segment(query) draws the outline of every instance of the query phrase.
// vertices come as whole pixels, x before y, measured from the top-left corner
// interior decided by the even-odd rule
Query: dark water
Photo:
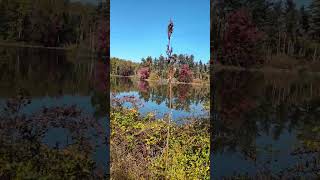
[[[260,179],[265,175],[270,178],[277,179],[284,178],[286,179],[304,177],[308,179],[312,179],[319,177],[320,159],[320,76],[313,74],[267,73],[235,71],[223,71],[214,73],[214,93],[213,112],[215,115],[212,120],[213,131],[211,137],[211,177],[218,179],[228,178],[233,179],[240,176],[253,179]]]
[[[139,110],[141,115],[145,115],[150,112],[153,112],[157,118],[162,118],[170,112],[169,104],[168,91],[168,86],[163,84],[159,84],[154,82],[141,81],[129,78],[117,77],[111,77],[111,93],[113,93],[118,97],[132,96],[137,99],[140,106]],[[184,118],[203,117],[208,117],[209,113],[204,108],[204,104],[209,101],[209,85],[195,85],[193,86],[189,84],[175,84],[172,88],[173,95],[172,106],[173,108],[172,113],[172,117],[174,121],[179,122],[183,122]],[[129,107],[132,105],[128,102],[125,106]]]
[[[97,178],[101,177],[109,171],[107,167],[109,154],[106,140],[108,127],[107,120],[107,99],[106,85],[105,66],[102,59],[97,58],[93,55],[79,55],[59,50],[52,50],[25,48],[10,48],[0,47],[0,77],[1,83],[0,94],[1,140],[2,148],[8,147],[23,146],[28,150],[35,146],[42,147],[35,151],[40,153],[42,148],[48,148],[60,152],[70,151],[74,154],[80,156],[85,154],[85,161],[92,161],[94,164],[89,166],[94,168],[89,174]],[[25,155],[24,161],[29,160],[33,162],[38,160],[31,159],[38,154],[37,153],[32,156]],[[81,162],[78,158],[75,162],[80,163],[76,167],[84,169],[88,167],[82,167]],[[43,165],[32,170],[40,172]],[[20,161],[22,159],[9,159],[8,162]],[[8,99],[11,103],[10,108],[6,108]],[[19,107],[19,110],[11,111],[12,107]],[[29,102],[24,105],[22,100]],[[78,174],[77,170],[71,173]],[[74,177],[87,177],[83,175]],[[3,152],[8,149],[2,149]]]

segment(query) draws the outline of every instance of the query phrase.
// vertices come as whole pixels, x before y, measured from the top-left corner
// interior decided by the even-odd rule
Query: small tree
[[[246,9],[242,8],[230,14],[227,19],[227,27],[224,35],[223,52],[223,57],[221,61],[222,64],[235,65],[239,66],[248,67],[260,63],[262,63],[262,59],[258,52],[259,41],[262,40],[262,34],[253,23],[249,15],[249,13]]]
[[[192,81],[192,72],[187,64],[186,64],[182,65],[182,66],[180,70],[178,79],[180,82],[184,82],[188,83]]]
[[[143,67],[138,70],[138,75],[140,79],[140,80],[144,80],[149,78],[150,74],[150,69],[147,67]]]

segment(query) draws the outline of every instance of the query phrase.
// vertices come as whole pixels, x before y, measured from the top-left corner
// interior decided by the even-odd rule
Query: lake
[[[298,73],[270,73],[239,71],[229,71],[224,70],[214,73],[213,108],[212,107],[213,114],[211,122],[213,129],[211,136],[211,176],[215,179],[232,179],[239,176],[255,179],[272,176],[275,179],[286,178],[297,178],[302,175],[308,179],[315,179],[318,175],[320,163],[320,76],[316,74]]]
[[[92,177],[101,178],[109,172],[108,163],[109,154],[108,150],[107,135],[109,128],[107,122],[107,104],[106,77],[105,75],[106,67],[102,60],[91,54],[79,54],[62,50],[55,50],[28,48],[0,47],[0,81],[1,79],[0,98],[1,138],[2,150],[8,153],[18,151],[15,147],[25,148],[25,152],[23,161],[29,161],[35,164],[35,172],[45,172],[51,170],[56,174],[59,168],[54,170],[50,169],[50,164],[47,168],[44,164],[57,163],[64,158],[68,159],[65,163],[75,161],[78,167],[88,174],[75,175],[75,177]],[[36,159],[37,156],[42,156],[48,152],[59,153],[63,158],[54,159],[55,156]],[[20,157],[15,159],[8,159],[8,162],[21,161]],[[80,173],[80,170],[70,170],[71,173]],[[62,167],[64,163],[55,165]],[[32,156],[29,156],[29,148]],[[73,164],[67,167],[73,167]],[[34,146],[39,148],[33,149]],[[67,153],[71,151],[71,155]],[[68,170],[66,166],[64,170]]]
[[[209,162],[210,151],[209,110],[207,110],[210,98],[209,84],[172,84],[171,93],[167,84],[159,83],[155,81],[143,81],[133,78],[116,77],[114,76],[110,78],[111,86],[110,98],[112,103],[111,116],[112,134],[110,139],[111,153],[111,176],[116,179],[124,179],[124,177],[130,177],[133,179],[210,179]],[[172,118],[167,118],[170,113]]]
[[[168,85],[164,84],[159,84],[155,82],[142,81],[131,78],[121,77],[111,77],[111,94],[114,94],[116,98],[125,97],[134,97],[138,102],[141,105],[139,109],[141,116],[144,116],[151,112],[155,115],[156,118],[162,118],[170,112],[169,104],[168,91]],[[209,118],[209,112],[204,109],[204,103],[208,102],[210,98],[210,94],[209,85],[201,84],[197,85],[185,84],[174,84],[172,87],[173,96],[172,94],[172,119],[177,123],[182,123],[187,118]],[[127,107],[131,107],[131,103],[126,103],[125,106]]]

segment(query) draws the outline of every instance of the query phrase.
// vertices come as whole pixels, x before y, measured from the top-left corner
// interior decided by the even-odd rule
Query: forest
[[[297,5],[294,0],[277,0],[273,1],[267,0],[211,0],[211,41],[210,43],[212,56],[211,60],[218,64],[222,65],[244,67],[244,68],[253,67],[270,66],[274,68],[287,69],[292,69],[298,67],[318,71],[320,70],[320,55],[319,51],[320,45],[320,0],[312,0],[310,5],[302,6]]]
[[[149,56],[145,58],[142,58],[140,63],[136,63],[129,60],[125,60],[113,57],[111,59],[111,68],[110,73],[111,75],[126,76],[135,76],[141,79],[157,80],[166,79],[168,74],[168,64],[166,58],[161,55],[158,58]],[[174,54],[173,55],[178,61],[177,65],[177,69],[181,69],[174,74],[175,78],[180,82],[184,82],[186,83],[198,81],[209,81],[209,63],[204,63],[200,60],[195,60],[194,55]]]
[[[104,39],[100,37],[101,33],[105,33],[106,27],[106,17],[109,11],[104,1],[97,5],[86,3],[76,2],[68,0],[57,0],[53,1],[49,0],[36,0],[32,1],[28,0],[0,0],[0,40],[1,44],[7,44],[11,43],[55,47],[72,47],[82,45],[87,49],[95,51],[99,48],[99,43],[105,43]]]

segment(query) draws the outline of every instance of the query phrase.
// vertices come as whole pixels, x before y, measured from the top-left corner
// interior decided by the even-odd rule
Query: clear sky
[[[111,30],[110,35],[110,52],[112,57],[116,57],[131,60],[138,62],[142,59],[148,56],[157,57],[161,54],[165,56],[166,46],[168,41],[167,34],[167,26],[171,17],[174,23],[174,31],[172,35],[172,41],[173,53],[193,55],[197,61],[207,62],[210,58],[210,0],[110,0],[110,26]]]

